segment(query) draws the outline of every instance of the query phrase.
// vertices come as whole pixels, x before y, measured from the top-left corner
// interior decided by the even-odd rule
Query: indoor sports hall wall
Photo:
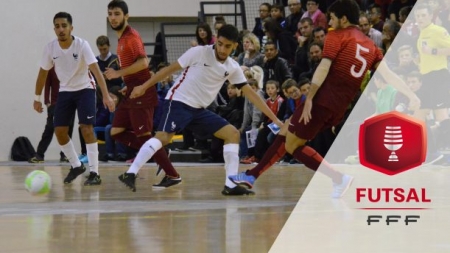
[[[99,35],[108,33],[108,27],[106,17],[108,0],[95,1],[87,0],[68,1],[64,0],[2,0],[0,11],[1,18],[0,29],[2,36],[0,43],[0,74],[1,78],[0,121],[0,161],[10,160],[10,150],[14,139],[19,136],[27,136],[35,147],[40,139],[46,120],[46,112],[39,114],[33,110],[34,88],[44,45],[55,38],[52,21],[54,14],[60,11],[65,11],[72,14],[74,27],[73,34],[88,40],[95,54],[99,54],[95,45],[95,40]],[[196,17],[199,10],[199,0],[194,0],[187,1],[181,0],[161,1],[155,0],[127,0],[131,17]],[[46,154],[46,159],[56,159],[60,156],[55,137]],[[75,146],[79,149],[78,132],[74,129],[74,138]]]

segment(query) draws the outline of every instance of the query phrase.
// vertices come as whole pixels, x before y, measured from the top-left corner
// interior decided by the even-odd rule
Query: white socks
[[[228,176],[238,174],[239,162],[239,144],[236,144],[233,143],[229,144],[225,144],[223,148],[223,155],[225,163],[226,176],[225,185],[231,188],[237,187],[236,186],[232,181],[228,179]]]
[[[78,156],[76,152],[75,148],[71,139],[70,139],[68,143],[64,145],[60,145],[60,147],[62,151],[68,159],[70,163],[73,168],[79,167],[81,166],[81,162],[79,161]]]
[[[140,149],[134,161],[127,172],[128,173],[132,173],[137,174],[141,167],[162,147],[162,145],[161,141],[153,137],[144,143]]]
[[[99,165],[98,158],[99,154],[98,149],[98,144],[96,141],[95,143],[87,144],[86,145],[87,154],[89,166],[89,170],[90,172],[94,172],[98,174],[98,163]]]

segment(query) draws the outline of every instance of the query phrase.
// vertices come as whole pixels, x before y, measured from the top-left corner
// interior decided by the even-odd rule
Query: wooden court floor
[[[83,178],[78,178],[70,185],[64,185],[62,182],[68,170],[67,164],[52,163],[37,165],[30,165],[26,163],[0,164],[0,253],[44,253],[101,252],[204,253],[253,253],[268,252],[270,248],[310,180],[313,174],[301,165],[275,166],[259,178],[254,188],[256,195],[229,197],[221,195],[225,176],[223,165],[185,164],[175,164],[183,179],[183,183],[172,188],[161,190],[152,190],[151,185],[160,181],[163,175],[155,176],[156,168],[151,163],[141,170],[137,185],[137,192],[131,192],[117,180],[117,176],[128,168],[125,163],[104,163],[100,165],[100,172],[103,182],[101,186],[82,186]],[[24,179],[29,172],[36,169],[42,169],[49,173],[53,181],[50,195],[38,197],[29,195],[24,189]],[[241,165],[240,171],[250,169],[251,165]]]

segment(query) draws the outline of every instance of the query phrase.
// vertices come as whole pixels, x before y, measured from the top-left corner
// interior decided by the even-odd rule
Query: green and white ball
[[[28,174],[25,180],[25,189],[33,195],[44,195],[48,193],[51,189],[51,179],[49,175],[44,171],[40,170],[34,170]]]

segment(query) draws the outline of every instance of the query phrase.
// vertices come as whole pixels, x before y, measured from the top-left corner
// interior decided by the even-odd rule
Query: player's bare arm
[[[299,120],[299,122],[304,121],[304,125],[308,123],[312,117],[311,113],[312,107],[312,101],[316,93],[321,86],[328,74],[332,61],[326,58],[323,58],[317,68],[313,76],[311,84],[310,90],[304,104],[304,106],[302,114]]]
[[[419,109],[420,107],[420,100],[417,96],[405,83],[400,77],[390,70],[386,63],[383,61],[381,62],[376,64],[375,66],[377,70],[382,75],[385,80],[389,80],[389,83],[396,89],[403,94],[409,98],[409,109],[414,111]]]
[[[109,80],[132,74],[148,68],[149,62],[148,58],[146,57],[141,57],[143,58],[138,58],[138,60],[128,67],[123,69],[117,70],[110,68],[106,68],[104,74]]]
[[[134,87],[130,95],[131,99],[139,97],[143,95],[147,89],[153,86],[157,83],[161,81],[168,76],[182,69],[182,68],[178,62],[177,61],[164,68],[159,71],[143,84],[138,86]]]
[[[96,79],[99,87],[102,93],[103,99],[103,103],[106,109],[107,107],[111,113],[115,110],[115,104],[112,98],[110,97],[105,80],[103,76],[97,63],[98,62],[96,62],[89,65],[89,70],[92,72]]]
[[[43,88],[44,88],[48,73],[48,71],[41,68],[40,68],[36,82],[35,91],[35,98],[33,104],[33,109],[39,113],[43,113],[43,109],[41,99],[40,99]]]
[[[283,124],[284,125],[270,109],[262,98],[253,90],[249,84],[245,84],[241,89],[244,94],[249,100],[252,104],[253,104],[262,112],[268,117],[277,125],[281,128],[283,128]]]

